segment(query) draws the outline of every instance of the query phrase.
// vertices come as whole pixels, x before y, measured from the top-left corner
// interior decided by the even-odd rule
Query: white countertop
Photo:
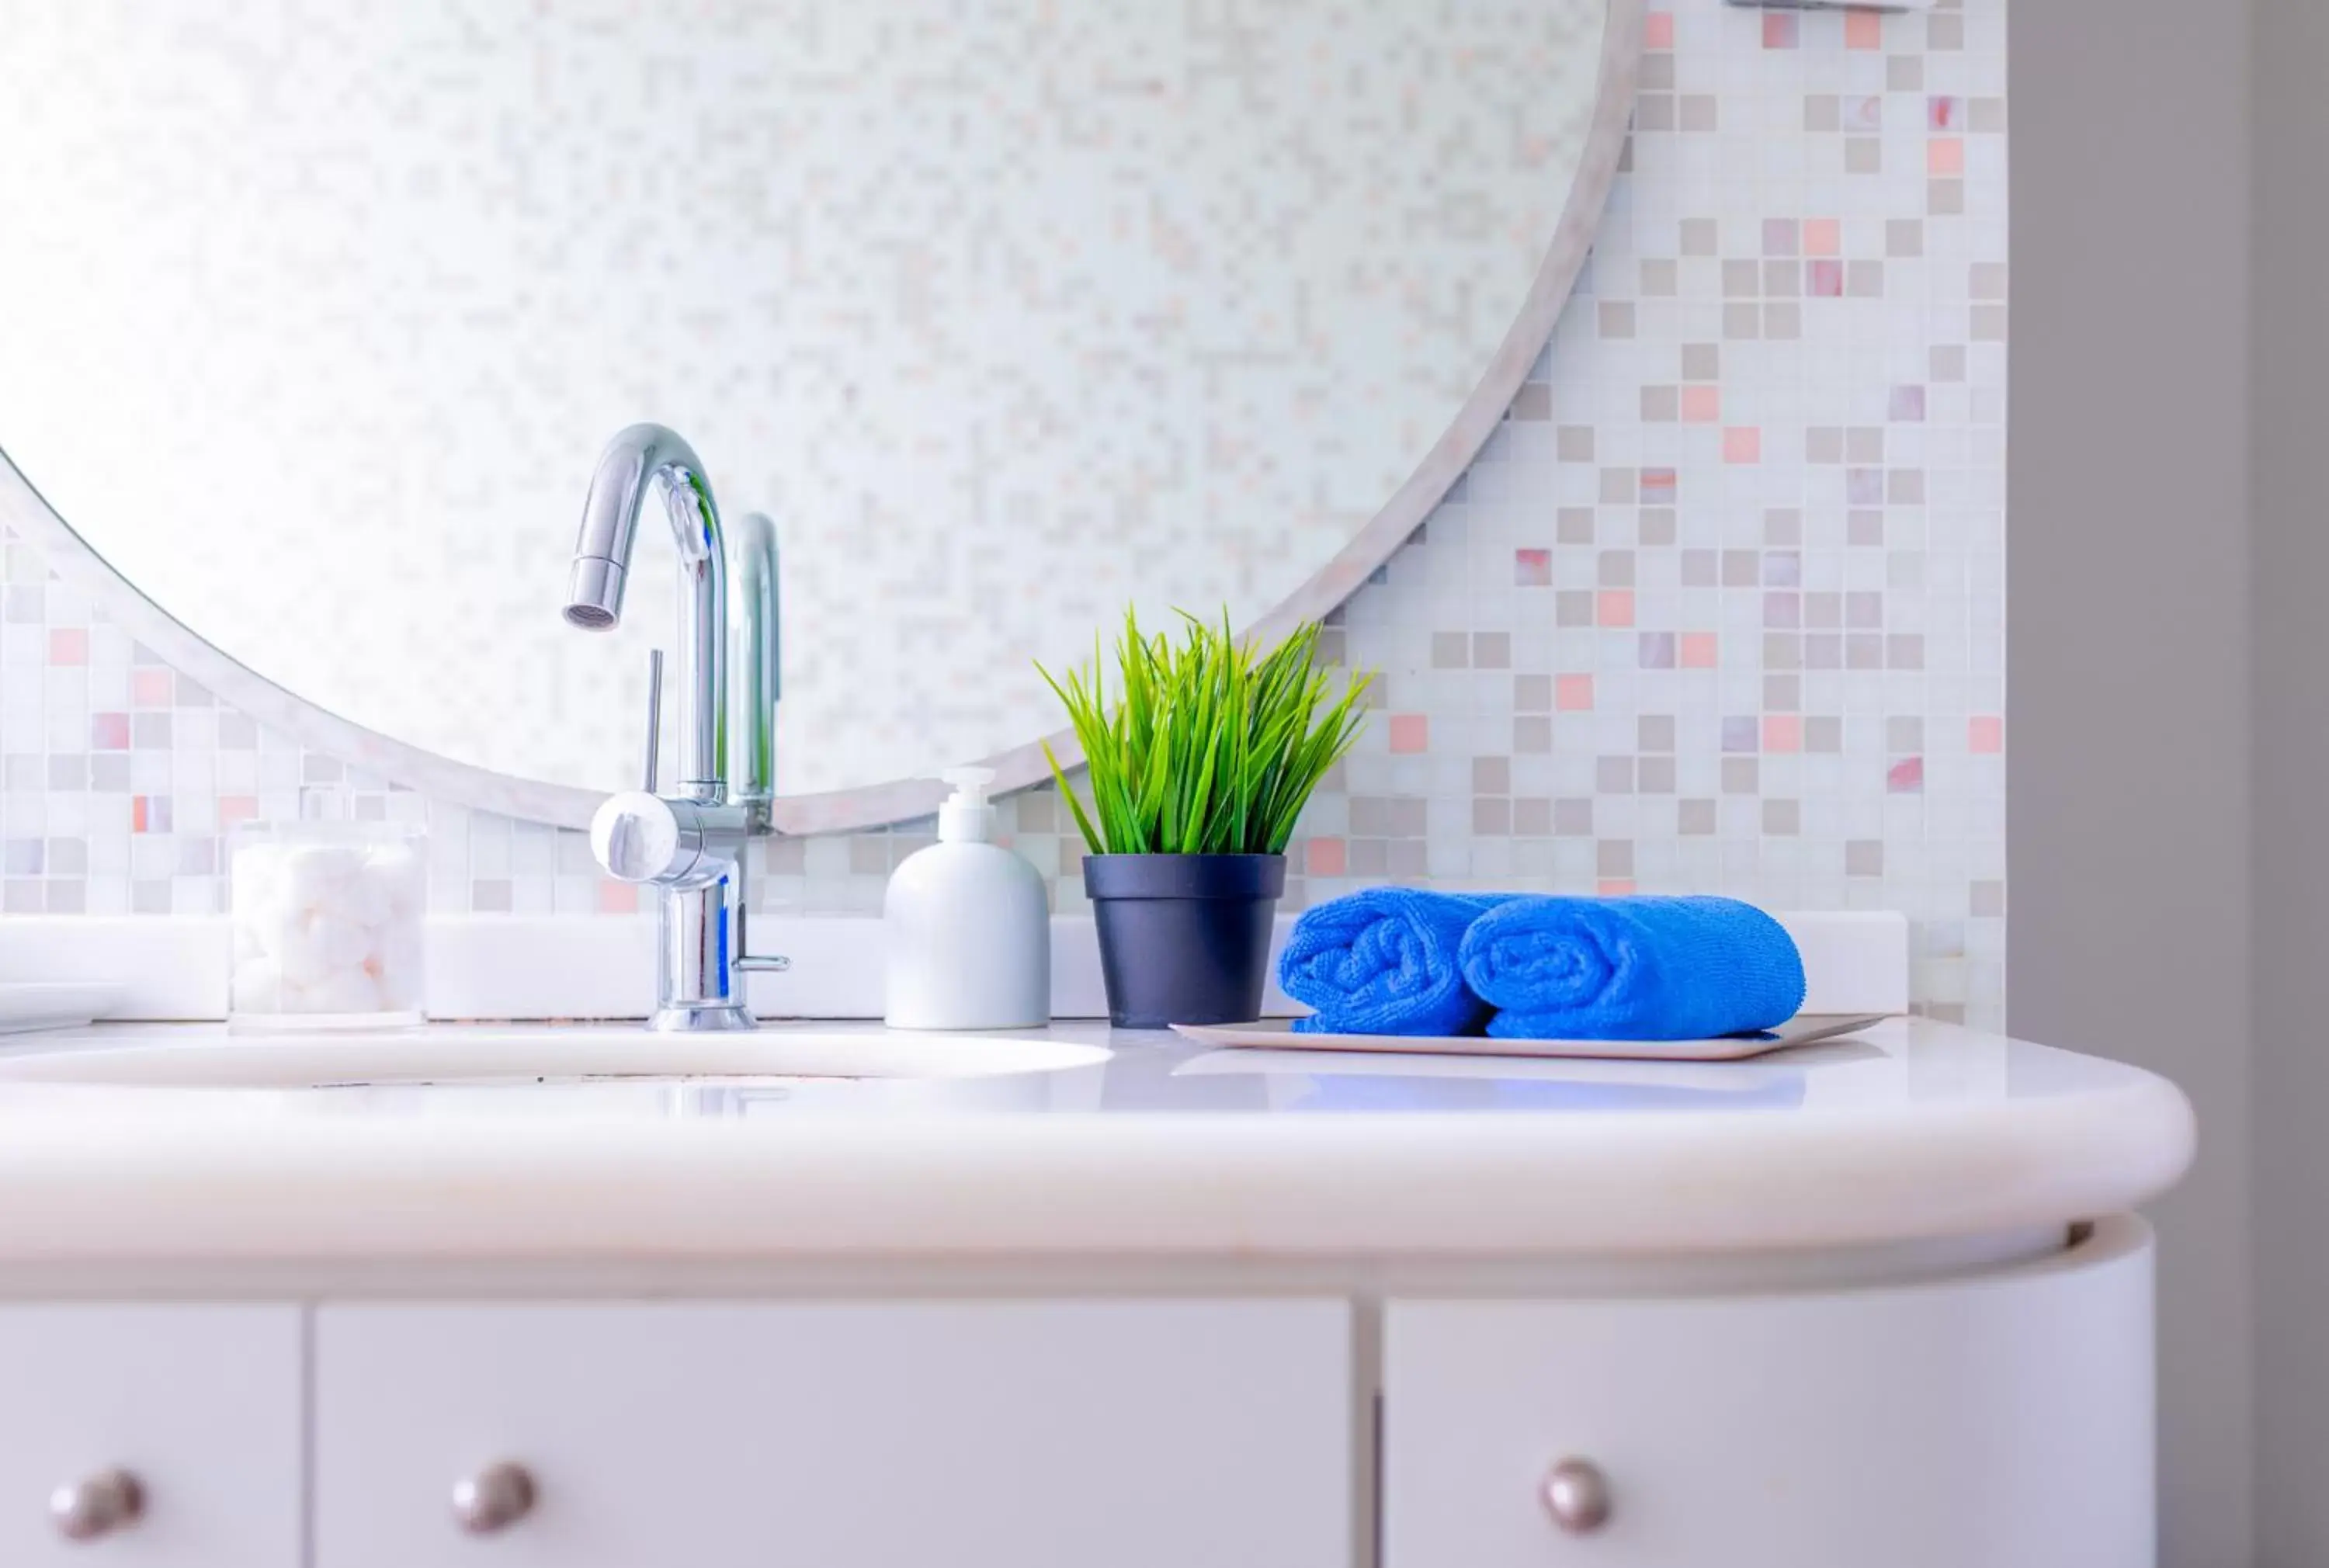
[[[692,1080],[326,1088],[154,1087],[35,1081],[78,1053],[223,1044],[221,1025],[129,1025],[16,1038],[0,1056],[0,1263],[352,1259],[591,1260],[1117,1257],[1625,1257],[1857,1246],[1978,1235],[2102,1216],[2143,1203],[2177,1180],[2193,1151],[2192,1112],[2173,1084],[2134,1067],[1940,1024],[1894,1019],[1853,1038],[1739,1063],[1673,1065],[1201,1050],[1167,1037],[1062,1024],[1037,1037],[1106,1048],[1061,1070],[938,1080]],[[429,1049],[515,1048],[542,1029],[430,1025]],[[878,1027],[776,1026],[850,1036],[880,1048]]]

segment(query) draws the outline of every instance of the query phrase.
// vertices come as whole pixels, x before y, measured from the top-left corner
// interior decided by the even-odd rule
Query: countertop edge
[[[1963,1110],[1919,1106],[1789,1117],[1785,1125],[1688,1111],[1645,1117],[1348,1113],[1265,1120],[1231,1113],[837,1120],[789,1126],[779,1139],[732,1128],[614,1122],[560,1126],[306,1123],[240,1137],[232,1124],[67,1122],[11,1128],[0,1143],[0,1263],[305,1258],[553,1259],[979,1258],[1082,1255],[1281,1257],[1638,1256],[1822,1248],[1967,1235],[2101,1217],[2155,1198],[2190,1167],[2196,1136],[2190,1102],[2168,1081],[2142,1073],[2110,1091]]]

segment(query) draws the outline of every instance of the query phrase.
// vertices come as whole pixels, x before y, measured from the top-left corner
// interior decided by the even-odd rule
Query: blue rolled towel
[[[1351,894],[1306,910],[1298,918],[1278,963],[1279,984],[1288,995],[1317,1009],[1314,1016],[1296,1020],[1297,1032],[1436,1036],[1479,1034],[1489,1009],[1466,985],[1459,963],[1459,945],[1473,921],[1507,900],[1510,895],[1444,893],[1386,886]]]
[[[1513,1038],[1646,1040],[1705,1038],[1770,1028],[1796,1014],[1806,988],[1799,953],[1785,929],[1761,910],[1732,899],[1710,897],[1633,897],[1608,898],[1530,897],[1509,900],[1474,922],[1461,943],[1460,963],[1469,989],[1498,1009],[1487,1033]]]

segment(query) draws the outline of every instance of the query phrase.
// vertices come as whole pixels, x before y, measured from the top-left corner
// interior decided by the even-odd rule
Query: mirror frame
[[[1241,634],[1268,644],[1339,606],[1397,551],[1464,474],[1497,427],[1565,308],[1593,246],[1629,134],[1642,50],[1646,0],[1608,0],[1593,118],[1576,177],[1535,280],[1481,380],[1416,470],[1334,559]],[[605,794],[594,790],[526,779],[448,758],[364,728],[310,702],[227,655],[145,595],[83,540],[0,449],[0,524],[42,551],[54,576],[87,595],[137,642],[231,707],[354,768],[406,786],[430,800],[569,828],[586,828]],[[948,792],[936,779],[917,777],[811,794],[778,795],[771,810],[776,831],[795,836],[867,830],[930,815]],[[1082,760],[1072,730],[1062,730],[978,760],[995,771],[997,795],[1049,780],[1046,743],[1070,770]]]

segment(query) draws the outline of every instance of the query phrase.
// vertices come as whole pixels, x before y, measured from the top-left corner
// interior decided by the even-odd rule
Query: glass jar
[[[230,894],[234,959],[228,1020],[236,1028],[380,1028],[418,1024],[423,1019],[423,922],[427,905],[425,834],[416,824],[303,821],[238,827],[230,837]]]

